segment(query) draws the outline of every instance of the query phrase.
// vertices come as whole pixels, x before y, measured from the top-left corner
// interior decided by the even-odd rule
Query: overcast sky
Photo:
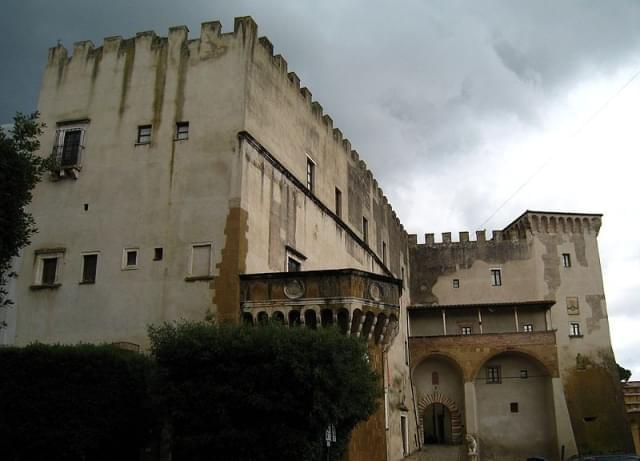
[[[90,39],[99,47],[103,37],[153,30],[162,35],[173,25],[188,25],[193,39],[199,35],[199,22],[220,19],[226,32],[232,30],[234,16],[253,15],[261,35],[267,35],[301,79],[370,166],[409,233],[435,232],[502,228],[526,209],[605,213],[599,240],[614,348],[619,362],[640,378],[640,305],[640,220],[637,199],[640,195],[640,77],[634,78],[640,70],[640,1],[417,1],[261,1],[75,0],[4,0],[0,22],[3,38],[0,48],[0,123],[8,122],[16,110],[28,112],[36,108],[40,78],[49,48],[59,40],[70,49],[74,41]],[[493,217],[495,210],[512,197]]]

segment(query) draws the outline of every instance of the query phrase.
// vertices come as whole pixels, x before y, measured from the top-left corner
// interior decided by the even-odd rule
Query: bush
[[[152,362],[144,356],[112,347],[87,345],[69,346],[36,344],[22,348],[0,348],[0,434],[2,457],[8,460],[40,460],[44,459],[67,460],[138,460],[149,435],[153,419],[147,391]]]
[[[371,369],[366,358],[366,345],[362,340],[347,337],[332,329],[313,330],[297,328],[290,329],[273,325],[257,328],[185,322],[150,328],[151,349],[159,367],[160,383],[158,391],[171,428],[174,460],[183,460],[312,460],[324,459],[324,432],[329,423],[336,424],[338,441],[332,448],[332,459],[341,459],[351,431],[357,423],[366,419],[374,412],[380,393],[379,379]]]

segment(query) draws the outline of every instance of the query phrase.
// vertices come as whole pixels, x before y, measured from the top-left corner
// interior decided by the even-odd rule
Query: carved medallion
[[[303,296],[305,289],[304,285],[302,281],[297,279],[292,279],[294,280],[287,281],[284,286],[284,293],[287,298],[292,299],[297,299]]]
[[[369,289],[369,294],[372,299],[376,301],[380,301],[382,299],[382,295],[383,293],[382,288],[379,284],[374,282],[370,284]]]

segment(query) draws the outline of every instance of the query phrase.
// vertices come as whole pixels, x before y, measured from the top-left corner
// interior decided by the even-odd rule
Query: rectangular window
[[[382,244],[382,255],[383,265],[387,266],[387,247],[386,242],[383,241]]]
[[[577,337],[581,336],[580,328],[580,324],[576,322],[571,322],[570,325],[570,331],[569,336],[573,337]]]
[[[97,269],[98,253],[91,253],[89,254],[83,254],[82,269],[82,276],[81,283],[88,284],[95,283],[96,279]]]
[[[188,139],[189,133],[189,122],[177,122],[176,125],[176,134],[175,139],[178,140],[183,140]]]
[[[566,253],[563,253],[562,255],[563,267],[567,268],[570,267],[571,267],[571,259],[570,254]]]
[[[35,269],[34,286],[39,287],[54,287],[59,284],[63,253],[63,250],[59,251],[48,251],[40,252],[36,251]]]
[[[362,225],[363,231],[362,229],[363,235],[363,239],[365,243],[368,243],[368,221],[364,216],[362,219]]]
[[[453,288],[457,288],[456,289],[460,287],[460,283],[459,279],[453,279]]]
[[[137,144],[147,144],[151,142],[152,126],[153,125],[142,125],[138,127]]]
[[[161,247],[156,247],[158,248],[154,248],[154,261],[159,261],[163,259],[163,248]]]
[[[55,284],[57,277],[57,271],[58,257],[47,257],[43,258],[42,267],[42,274],[41,285],[51,285]]]
[[[290,272],[297,272],[301,271],[301,263],[295,259],[289,256],[287,260],[287,271]]]
[[[491,285],[494,286],[501,286],[502,284],[501,270],[499,269],[492,269],[490,270],[491,278]]]
[[[519,411],[519,409],[518,402],[511,402],[510,405],[510,411],[513,413],[518,413]]]
[[[196,244],[192,245],[190,275],[193,277],[211,276],[211,265],[212,243],[203,243],[201,244]]]
[[[489,384],[497,384],[501,383],[501,370],[499,366],[488,366],[486,369],[487,372],[486,377],[486,383]]]
[[[63,134],[64,140],[63,139],[62,151],[60,161],[60,167],[70,167],[78,165],[81,143],[82,131],[78,128],[73,130],[65,130]]]
[[[122,269],[126,270],[133,269],[138,269],[138,254],[139,250],[136,248],[124,248],[123,254]]]
[[[315,192],[315,167],[316,167],[315,163],[311,158],[307,157],[307,187],[310,192],[313,193]]]
[[[520,378],[523,379],[527,379],[528,377],[528,370],[526,369],[521,369],[520,372]]]
[[[523,327],[523,331],[526,332],[533,332],[533,324],[524,324]]]
[[[336,187],[335,190],[335,209],[336,215],[340,218],[342,218],[342,194],[340,190]]]
[[[407,416],[403,415],[401,415],[401,433],[403,448],[403,455],[407,456],[409,454],[409,450],[408,427],[408,420]]]
[[[83,148],[85,133],[88,124],[88,120],[81,121],[57,123],[56,138],[52,156],[55,161],[55,165],[59,170],[79,167],[81,162],[81,155]]]
[[[472,333],[472,327],[468,326],[464,326],[460,328],[461,335],[471,335]]]

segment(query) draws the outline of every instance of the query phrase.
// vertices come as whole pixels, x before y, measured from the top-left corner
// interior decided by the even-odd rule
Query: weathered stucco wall
[[[559,395],[555,401],[557,418],[562,419],[568,408],[573,434],[567,434],[559,423],[560,445],[565,445],[567,457],[577,446],[584,453],[629,449],[630,443],[622,409],[620,392],[612,366],[613,360],[596,235],[600,227],[601,215],[587,215],[539,212],[526,212],[502,231],[494,231],[493,240],[485,241],[484,232],[478,232],[477,241],[469,241],[467,233],[460,233],[460,242],[452,242],[450,233],[443,234],[442,243],[434,243],[433,234],[427,234],[425,244],[417,244],[417,236],[410,236],[411,284],[412,304],[437,305],[522,302],[546,300],[554,302],[547,319],[530,311],[518,311],[518,324],[533,323],[535,332],[545,325],[555,330],[559,374],[564,387],[564,395]],[[427,322],[442,323],[441,319],[417,315],[411,334],[433,331],[436,327]],[[482,317],[487,331],[500,330],[509,325],[509,316]],[[501,269],[501,285],[495,287],[491,278],[491,269]],[[585,412],[596,415],[597,424],[584,420]],[[458,325],[453,318],[447,320],[447,329],[456,329]],[[579,335],[570,332],[572,322],[579,325]],[[598,392],[584,391],[597,386]],[[564,263],[567,255],[570,263]]]
[[[248,219],[248,248],[246,268],[247,273],[280,271],[285,270],[287,256],[291,255],[301,262],[303,270],[351,268],[392,275],[398,278],[409,277],[407,234],[372,175],[340,131],[334,128],[330,116],[324,115],[321,105],[312,101],[310,90],[300,87],[300,81],[294,73],[288,73],[287,62],[280,56],[273,56],[273,48],[267,38],[260,38],[255,48],[248,75],[245,132],[240,136],[243,155],[242,207],[250,211]],[[383,375],[387,392],[386,415],[386,455],[389,460],[403,459],[400,415],[408,416],[410,450],[417,450],[415,413],[410,411],[413,407],[406,348],[406,307],[409,302],[409,290],[404,290],[401,300],[399,334],[385,352]],[[307,158],[315,162],[315,179],[313,191],[307,190]],[[335,195],[336,188],[341,191],[341,211],[336,210]],[[364,216],[368,221],[368,235],[365,239],[362,226]],[[359,459],[367,459],[364,453]]]
[[[209,309],[214,311],[227,285],[209,286],[211,280],[185,281],[190,272],[191,244],[206,242],[212,243],[212,276],[219,275],[225,247],[236,233],[241,213],[230,211],[239,205],[240,187],[236,133],[243,128],[245,66],[250,53],[252,21],[239,19],[232,34],[220,34],[220,23],[204,23],[199,40],[188,40],[186,27],[171,28],[167,39],[146,31],[131,39],[109,38],[98,49],[88,42],[77,43],[70,58],[60,45],[50,51],[39,102],[40,118],[48,125],[41,139],[44,156],[52,151],[57,123],[73,120],[87,120],[79,179],[43,180],[36,188],[31,209],[40,230],[25,251],[18,291],[24,302],[18,315],[17,343],[23,344],[36,340],[48,342],[125,341],[146,345],[146,325],[182,317],[202,320]],[[58,289],[33,290],[35,250],[54,247],[65,248]],[[80,284],[82,252],[99,251],[96,284]],[[121,270],[124,247],[139,248],[137,270]],[[151,143],[136,144],[139,125],[152,125]],[[188,139],[176,141],[176,122],[189,121]],[[163,247],[162,261],[153,261],[156,247]],[[227,257],[238,260],[237,250]]]
[[[551,378],[545,369],[526,357],[506,353],[490,359],[480,370],[475,382],[478,410],[479,432],[481,443],[483,459],[490,460],[503,460],[524,459],[535,456],[543,456],[549,459],[558,459]],[[501,375],[501,382],[497,384],[487,383],[487,366],[500,367]],[[520,377],[523,370],[527,372],[527,378]]]

